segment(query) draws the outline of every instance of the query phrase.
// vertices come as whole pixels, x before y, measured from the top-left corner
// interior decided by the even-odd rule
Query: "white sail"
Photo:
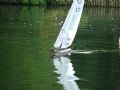
[[[67,16],[65,21],[60,32],[54,45],[55,48],[60,48],[61,49],[69,47],[72,43],[76,34],[77,30],[79,24],[83,9],[84,4],[84,0],[74,0],[72,5]]]

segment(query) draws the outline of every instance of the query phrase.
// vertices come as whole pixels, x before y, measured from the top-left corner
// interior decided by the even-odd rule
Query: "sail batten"
[[[84,0],[74,0],[70,9],[67,16],[65,21],[61,29],[56,41],[54,45],[55,48],[60,48],[61,49],[69,47],[72,43],[76,34],[78,28],[79,22],[80,24],[80,20],[82,13],[84,4]]]

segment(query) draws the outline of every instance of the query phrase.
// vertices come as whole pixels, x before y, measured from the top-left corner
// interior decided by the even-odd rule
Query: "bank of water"
[[[50,6],[65,6],[72,5],[70,4],[74,1],[72,0],[0,0],[0,3],[5,4],[15,4],[19,5],[17,4],[22,5],[30,5],[30,6],[34,5],[37,6],[35,5],[40,6],[47,6],[45,5]],[[120,0],[83,0],[85,1],[85,5],[88,7],[110,7],[119,8],[120,6]]]

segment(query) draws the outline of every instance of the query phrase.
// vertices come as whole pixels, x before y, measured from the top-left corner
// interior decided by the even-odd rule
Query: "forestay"
[[[63,48],[68,48],[72,43],[76,34],[77,30],[79,24],[83,9],[84,4],[84,0],[74,0],[70,9],[67,16],[65,21],[58,36],[56,41],[54,45],[54,48],[65,49]]]

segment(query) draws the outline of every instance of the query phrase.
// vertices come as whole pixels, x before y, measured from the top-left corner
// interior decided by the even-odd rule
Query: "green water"
[[[73,45],[73,48],[79,50],[86,50],[93,51],[93,53],[91,54],[73,54],[71,57],[71,61],[72,59],[73,66],[76,72],[76,76],[80,78],[79,82],[78,80],[77,82],[80,87],[81,90],[120,90],[120,56],[119,43],[118,45],[120,34],[120,26],[119,24],[120,20],[119,15],[120,17],[120,10],[118,9],[103,9],[105,8],[99,9],[92,8],[90,9],[86,9],[84,12],[83,17],[81,23],[81,27],[80,27]]]
[[[55,67],[51,58],[50,57],[50,50],[54,43],[61,27],[61,22],[65,19],[68,9],[69,8],[46,8],[48,9],[37,7],[29,7],[7,6],[0,6],[0,90],[64,90],[64,88],[61,84],[57,83],[58,79],[57,78],[59,75],[55,73]],[[75,73],[76,78],[77,76],[81,80],[76,80],[76,83],[81,90],[120,90],[120,54],[118,42],[120,34],[120,26],[119,24],[120,20],[119,16],[120,16],[120,9],[113,9],[85,8],[82,16],[81,23],[74,41],[72,45],[72,49],[77,50],[87,50],[91,51],[96,50],[98,51],[96,53],[88,54],[72,54],[70,57]]]

